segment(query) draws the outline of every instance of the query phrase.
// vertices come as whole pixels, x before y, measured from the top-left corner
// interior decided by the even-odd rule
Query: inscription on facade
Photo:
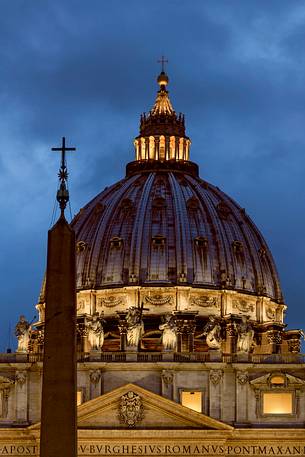
[[[38,456],[39,454],[39,448],[37,445],[33,445],[13,444],[15,445],[9,444],[1,444],[0,447],[0,455],[29,455]]]
[[[235,456],[239,455],[244,456],[288,456],[305,456],[305,444],[284,445],[246,444],[239,444],[235,443],[229,444],[217,444],[208,442],[192,444],[188,442],[176,444],[160,444],[148,443],[138,444],[122,443],[118,444],[84,443],[78,443],[78,456],[89,456],[93,455],[100,456],[124,456],[128,455],[139,456],[171,455],[176,456],[194,455],[203,456],[228,455]],[[39,456],[39,448],[37,445],[7,444],[0,444],[0,455],[20,456],[24,455]]]

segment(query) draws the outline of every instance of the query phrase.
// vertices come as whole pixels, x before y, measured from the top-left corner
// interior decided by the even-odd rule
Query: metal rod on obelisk
[[[57,194],[57,198],[61,210],[61,214],[58,220],[48,233],[48,244],[46,286],[46,300],[43,369],[40,450],[40,457],[76,457],[77,453],[76,383],[76,289],[75,244],[75,233],[71,228],[65,218],[64,211],[69,198],[66,182],[68,176],[65,157],[65,152],[76,148],[67,148],[63,137],[61,148],[52,148],[52,150],[61,151],[62,155],[61,165],[59,173],[60,185]]]

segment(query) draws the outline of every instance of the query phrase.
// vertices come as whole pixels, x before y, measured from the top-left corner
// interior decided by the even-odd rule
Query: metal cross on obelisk
[[[74,151],[77,149],[73,147],[66,147],[65,137],[62,137],[62,146],[57,148],[55,147],[52,148],[52,151],[61,151],[62,155],[61,162],[61,166],[58,174],[60,181],[60,186],[57,193],[57,200],[59,204],[61,211],[61,215],[64,216],[64,210],[69,199],[69,194],[66,183],[68,178],[68,175],[66,163],[66,157],[65,155],[66,151]]]
[[[168,60],[162,55],[161,59],[157,61],[159,62],[157,63],[161,63],[161,67],[163,73],[164,71],[164,67],[165,63],[168,63]]]

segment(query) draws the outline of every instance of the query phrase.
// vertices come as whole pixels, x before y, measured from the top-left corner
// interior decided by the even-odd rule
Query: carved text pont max
[[[91,443],[85,442],[78,442],[78,455],[87,456],[85,455],[107,456],[111,455],[116,456],[132,455],[151,456],[159,455],[178,456],[192,455],[205,456],[223,455],[260,456],[280,455],[301,456],[305,455],[305,445],[295,442],[294,445],[258,444],[240,444],[235,442],[231,444],[220,444],[210,443],[206,441],[204,443],[196,442],[198,443],[181,442],[172,444],[144,443],[125,443],[107,444],[96,441]],[[8,444],[0,444],[0,455],[20,456],[24,455],[39,456],[39,449],[38,445]]]

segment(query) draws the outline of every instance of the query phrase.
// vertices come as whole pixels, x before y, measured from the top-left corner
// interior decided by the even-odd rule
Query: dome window
[[[233,250],[236,255],[240,255],[243,254],[243,246],[242,242],[241,242],[237,240],[234,240],[232,244]]]
[[[76,252],[79,253],[83,252],[86,248],[87,247],[87,243],[83,241],[78,241],[76,244]]]
[[[187,202],[187,206],[189,210],[197,210],[199,206],[198,200],[194,197],[190,197],[192,198],[189,198]]]
[[[121,208],[125,210],[129,210],[133,208],[133,204],[131,200],[128,198],[126,198],[122,200],[121,204]]]
[[[199,248],[204,248],[206,249],[208,245],[208,241],[206,237],[199,236],[194,239],[195,246],[197,246]]]
[[[99,202],[96,205],[94,210],[97,215],[102,213],[104,209],[104,205]]]
[[[164,198],[162,197],[156,197],[154,198],[152,203],[153,207],[158,208],[162,208],[166,207],[166,202]]]
[[[173,136],[171,136],[170,139],[170,148],[169,159],[175,159],[176,155],[176,138]]]
[[[185,273],[183,271],[181,274],[180,272],[179,279],[178,277],[179,282],[187,282],[187,278]]]
[[[230,216],[231,210],[225,202],[222,201],[218,203],[217,207],[217,211],[219,215],[220,218],[224,220],[228,219],[229,214]]]
[[[265,295],[267,292],[266,286],[264,284],[258,283],[257,282],[256,291],[257,289],[257,294],[260,295]]]
[[[165,155],[165,139],[164,135],[161,135],[159,139],[159,159],[161,160],[165,160],[166,156]]]
[[[188,183],[186,179],[182,177],[179,182],[181,186],[186,187],[188,187]]]
[[[157,248],[165,245],[166,239],[164,236],[160,235],[155,235],[157,236],[152,237],[152,245]]]
[[[138,280],[138,278],[136,274],[132,273],[129,275],[129,282],[132,283],[136,283]]]
[[[122,238],[118,237],[113,237],[110,241],[110,245],[111,249],[121,249],[123,244],[123,242]]]

